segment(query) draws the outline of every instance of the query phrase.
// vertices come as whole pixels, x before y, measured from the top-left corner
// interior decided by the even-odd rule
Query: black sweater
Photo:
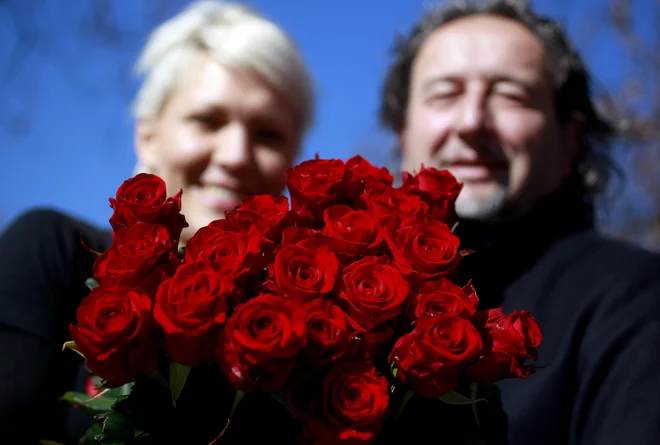
[[[505,429],[496,415],[481,424],[490,443],[554,445],[648,445],[660,443],[660,256],[601,236],[593,231],[593,212],[581,197],[578,187],[569,186],[514,217],[488,224],[464,221],[457,232],[466,246],[477,252],[465,258],[465,275],[473,278],[481,301],[480,308],[503,307],[505,313],[522,309],[530,310],[538,320],[544,337],[540,347],[537,373],[525,380],[506,380],[499,383],[502,405],[509,420]],[[440,419],[448,419],[447,429],[470,428],[471,409],[419,402],[407,413],[405,425],[395,429],[398,439],[415,443],[431,443],[427,438],[439,429]],[[452,444],[451,435],[442,427],[444,437]]]
[[[660,257],[643,250],[599,236],[593,231],[590,207],[583,204],[574,190],[566,189],[541,202],[519,216],[487,225],[466,221],[458,228],[466,246],[478,251],[465,260],[467,275],[474,279],[482,308],[501,306],[507,312],[527,308],[538,318],[544,337],[539,352],[538,371],[527,380],[507,380],[498,384],[508,421],[484,412],[481,431],[474,425],[470,408],[412,399],[398,423],[386,435],[384,443],[459,443],[452,431],[476,432],[490,443],[598,445],[621,444],[637,445],[660,443]],[[83,283],[90,274],[94,256],[84,250],[79,241],[82,232],[89,247],[99,251],[108,248],[111,235],[54,211],[28,212],[8,228],[0,239],[0,342],[0,436],[3,443],[19,444],[46,438],[74,444],[91,420],[76,409],[51,402],[69,388],[81,388],[85,375],[81,361],[74,353],[61,353],[61,344],[68,339],[68,324],[74,319],[76,306],[88,292]],[[236,443],[260,443],[286,429],[279,420],[266,425],[255,415]],[[277,410],[281,420],[281,408],[270,399],[262,399],[246,412]]]
[[[86,278],[90,276],[95,255],[87,251],[81,243],[81,234],[87,247],[99,251],[107,250],[111,242],[111,234],[54,210],[33,210],[22,215],[6,228],[0,238],[0,396],[0,444],[35,444],[45,439],[74,444],[72,437],[82,437],[91,419],[80,410],[55,400],[69,390],[84,391],[87,373],[81,358],[71,351],[62,351],[63,342],[70,340],[68,325],[75,320],[75,311],[81,301],[89,292],[85,285]]]

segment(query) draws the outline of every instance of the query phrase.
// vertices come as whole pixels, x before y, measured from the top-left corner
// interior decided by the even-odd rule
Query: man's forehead
[[[473,75],[519,77],[530,82],[542,81],[547,73],[548,61],[546,52],[542,42],[528,29],[522,24],[508,18],[489,15],[476,15],[455,20],[440,27],[426,39],[415,61],[415,70],[431,76],[452,76]]]

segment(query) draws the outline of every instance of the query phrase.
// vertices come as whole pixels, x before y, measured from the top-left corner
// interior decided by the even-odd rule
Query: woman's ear
[[[157,147],[156,122],[151,119],[141,119],[137,121],[134,132],[134,147],[137,160],[139,165],[144,169],[152,171],[157,163]]]

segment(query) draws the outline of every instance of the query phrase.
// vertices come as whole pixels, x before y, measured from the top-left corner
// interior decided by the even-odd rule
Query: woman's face
[[[298,120],[290,104],[260,78],[247,73],[231,71],[206,56],[196,70],[191,70],[169,96],[158,119],[138,122],[136,133],[136,149],[138,157],[150,172],[159,176],[165,181],[170,196],[183,189],[182,210],[190,226],[182,235],[183,242],[210,222],[224,217],[224,212],[235,207],[243,196],[258,194],[279,194],[284,190],[286,169],[291,166],[299,141]]]

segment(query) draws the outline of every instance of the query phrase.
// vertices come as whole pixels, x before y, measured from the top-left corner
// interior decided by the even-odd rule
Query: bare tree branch
[[[648,35],[642,35],[639,15],[633,12],[643,6],[634,0],[609,0],[606,9],[605,24],[615,35],[625,51],[630,63],[630,68],[623,87],[613,95],[614,112],[620,116],[626,116],[623,132],[624,143],[632,149],[632,159],[628,178],[642,194],[641,199],[645,199],[650,207],[643,216],[629,216],[623,225],[614,231],[616,235],[644,244],[649,247],[660,250],[660,177],[657,173],[657,167],[660,163],[660,73],[660,34],[656,30]],[[651,0],[642,1],[645,12],[644,16],[655,26],[660,22],[660,2]]]

